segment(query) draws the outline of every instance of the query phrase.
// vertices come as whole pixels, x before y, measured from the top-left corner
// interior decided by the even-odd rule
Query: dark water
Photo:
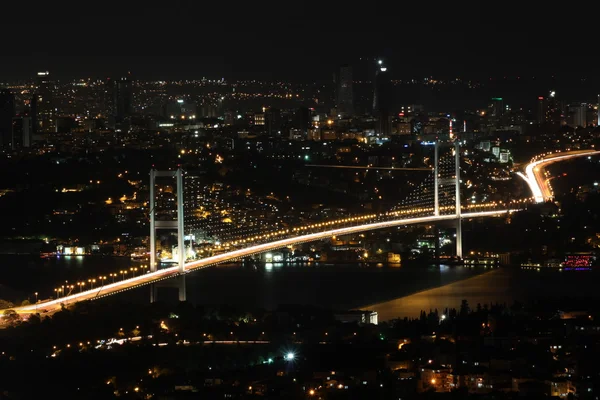
[[[42,259],[38,256],[10,255],[0,255],[0,299],[13,301],[28,298],[33,299],[36,291],[42,300],[54,295],[53,289],[63,284],[68,280],[70,284],[74,284],[78,281],[94,278],[124,269],[128,269],[133,265],[129,257],[104,257],[100,256],[78,257],[66,257]]]
[[[484,268],[478,269],[441,266],[403,267],[369,264],[300,264],[294,265],[273,263],[256,265],[232,264],[200,270],[186,275],[188,301],[197,304],[213,305],[226,304],[243,307],[255,307],[273,309],[282,304],[307,304],[338,308],[349,308],[392,299],[427,289],[446,285],[485,272]],[[122,270],[139,265],[126,258],[92,256],[86,257],[69,257],[46,259],[24,256],[0,256],[0,298],[13,301],[27,298],[34,299],[33,292],[38,292],[40,300],[54,295],[53,289],[67,281],[71,284]],[[148,302],[150,290],[147,286],[113,297],[118,301]],[[159,298],[167,300],[176,299],[177,293],[175,289],[159,289]],[[166,283],[176,284],[175,280]],[[113,281],[109,276],[107,282]]]
[[[479,303],[526,301],[546,298],[551,299],[579,296],[586,299],[600,300],[600,293],[597,289],[600,279],[600,271],[587,272],[529,271],[512,268],[489,269],[484,267],[436,266],[397,267],[378,264],[321,264],[287,265],[274,263],[265,265],[233,264],[204,269],[186,275],[187,299],[194,304],[213,305],[225,304],[247,309],[258,308],[273,309],[286,304],[303,304],[342,309],[368,306],[380,313],[381,319],[417,315],[421,309],[455,307],[465,298],[474,304]],[[34,299],[33,293],[37,291],[41,300],[54,294],[53,288],[67,281],[73,283],[139,265],[132,263],[129,258],[100,257],[76,257],[45,260],[33,257],[17,256],[0,256],[0,298],[13,301],[27,298]],[[150,287],[143,287],[99,301],[144,303],[149,301]],[[159,300],[177,301],[177,288],[159,288]],[[175,287],[176,279],[164,282]]]
[[[467,300],[470,305],[499,303],[512,304],[517,301],[526,303],[537,302],[542,302],[558,309],[573,307],[584,310],[588,305],[600,302],[600,292],[597,287],[600,282],[600,271],[562,271],[551,269],[539,271],[533,270],[522,270],[518,268],[500,268],[487,273],[421,292],[392,300],[363,305],[378,312],[380,320],[385,320],[401,317],[417,317],[421,310],[453,308],[458,308],[463,300]]]

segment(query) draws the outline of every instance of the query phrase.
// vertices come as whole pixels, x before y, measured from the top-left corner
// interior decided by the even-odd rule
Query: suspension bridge
[[[519,210],[530,199],[513,199],[508,202],[496,201],[486,201],[464,204],[461,200],[462,183],[461,179],[462,157],[459,141],[451,143],[436,143],[434,150],[434,166],[430,175],[420,184],[399,204],[387,212],[363,215],[356,215],[294,227],[261,232],[252,237],[232,238],[223,247],[225,251],[219,254],[194,260],[185,260],[184,250],[177,253],[176,266],[159,269],[156,257],[156,230],[161,229],[177,229],[178,249],[184,249],[183,173],[180,169],[176,171],[151,171],[150,192],[150,271],[144,274],[47,301],[14,308],[19,313],[53,312],[64,306],[82,301],[99,299],[151,284],[151,302],[156,300],[155,284],[179,276],[179,299],[185,301],[185,274],[196,270],[242,259],[250,256],[304,243],[368,231],[420,224],[429,224],[453,220],[456,228],[456,256],[462,259],[462,219],[500,217]],[[156,178],[164,176],[173,177],[177,180],[177,208],[175,220],[161,221],[156,218],[155,189]],[[596,155],[600,152],[589,151],[562,155],[547,159],[546,163],[587,155]],[[544,160],[536,160],[526,167],[526,171],[543,168]],[[533,180],[524,175],[537,202],[537,190],[534,186],[539,180]]]

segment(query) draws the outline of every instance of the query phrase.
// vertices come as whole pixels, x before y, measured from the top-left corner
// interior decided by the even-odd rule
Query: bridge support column
[[[150,217],[150,271],[154,273],[157,269],[156,256],[156,232],[155,209],[155,175],[155,170],[151,168],[150,173],[149,199]]]
[[[158,292],[158,288],[157,284],[154,283],[150,285],[150,301],[151,303],[155,303],[158,299],[157,292]]]
[[[435,259],[436,263],[439,262],[440,258],[440,247],[439,232],[439,228],[437,224],[434,224],[434,236],[435,244],[434,242],[435,254]]]
[[[178,262],[179,272],[184,273],[185,252],[184,235],[184,212],[183,183],[183,176],[182,169],[178,169],[176,173],[177,187],[177,224],[178,246]]]
[[[186,278],[185,274],[183,274],[178,277],[179,283],[178,287],[179,291],[178,297],[180,302],[186,301]]]
[[[158,268],[158,263],[156,259],[156,233],[157,229],[177,229],[177,242],[178,254],[177,258],[178,272],[184,274],[185,259],[184,218],[183,173],[181,167],[177,171],[158,171],[151,168],[150,175],[150,184],[149,188],[150,202],[150,272],[155,272]],[[174,177],[176,180],[176,187],[177,221],[156,221],[156,177]],[[186,297],[185,279],[181,279],[178,283],[179,287],[179,299],[184,302]],[[151,290],[150,301],[154,303],[157,299],[157,288],[156,284],[151,284]]]
[[[178,301],[187,301],[186,290],[186,278],[184,274],[166,280],[157,282],[150,285],[151,291],[150,290],[151,303],[157,302],[159,300],[159,288],[163,288],[160,292],[162,292],[163,301],[174,302],[174,289],[177,289],[178,295]],[[164,296],[168,293],[165,292],[167,288],[169,292],[169,296]]]
[[[456,255],[458,258],[462,258],[462,234],[461,211],[461,206],[460,183],[461,182],[460,175],[460,144],[458,138],[455,142],[455,197],[456,201],[455,205],[456,213]]]
[[[439,216],[439,142],[436,140],[434,147],[434,216]]]

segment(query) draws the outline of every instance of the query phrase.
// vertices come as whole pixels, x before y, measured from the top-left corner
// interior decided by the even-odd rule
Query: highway
[[[313,233],[296,236],[267,243],[259,244],[186,263],[185,268],[186,273],[192,271],[240,259],[252,255],[287,247],[287,246],[330,238],[330,237],[414,224],[451,220],[455,219],[455,214],[449,215],[431,216],[401,219],[370,223],[327,230],[322,232]],[[22,314],[54,312],[60,309],[62,304],[67,305],[82,301],[97,299],[123,292],[128,290],[177,276],[179,267],[175,266],[112,283],[52,300],[35,304],[12,308],[17,312]],[[496,210],[494,211],[487,211],[463,213],[462,218],[466,219],[484,217],[492,217],[512,212],[518,210]]]
[[[576,151],[562,152],[548,156],[540,160],[535,161],[528,164],[525,169],[525,174],[518,172],[517,174],[525,180],[529,186],[536,203],[541,203],[550,200],[553,196],[549,183],[549,179],[545,179],[544,172],[545,168],[551,164],[562,161],[578,157],[599,155],[600,151],[596,150],[578,150]]]

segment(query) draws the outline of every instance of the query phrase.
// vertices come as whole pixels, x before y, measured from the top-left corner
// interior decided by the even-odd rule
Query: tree
[[[17,324],[21,321],[21,318],[14,309],[8,309],[4,311],[3,315],[3,319],[9,326],[13,326]]]
[[[21,306],[27,306],[31,304],[29,300],[27,299],[26,299],[22,301]]]
[[[11,302],[6,300],[0,299],[0,309],[8,309],[14,307],[14,304]]]
[[[463,299],[460,306],[460,315],[464,316],[468,314],[470,312],[470,308],[466,299]]]

